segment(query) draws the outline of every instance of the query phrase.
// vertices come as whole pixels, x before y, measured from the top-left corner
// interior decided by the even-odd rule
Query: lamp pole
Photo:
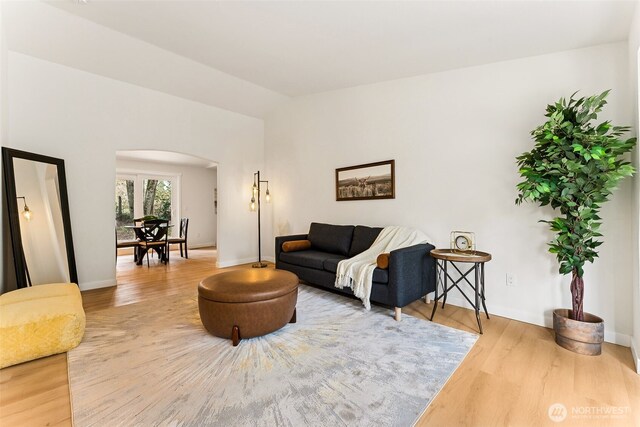
[[[262,268],[267,267],[266,263],[262,262],[261,257],[261,183],[267,183],[266,195],[266,199],[268,203],[270,200],[270,195],[268,185],[268,180],[260,180],[260,171],[258,170],[254,175],[254,182],[252,190],[251,210],[255,210],[256,199],[257,197],[257,205],[258,227],[258,262],[251,265],[254,268]]]
[[[23,261],[24,259],[24,268],[27,281],[27,285],[29,288],[32,284],[24,250],[24,246],[20,245],[22,256]],[[31,212],[29,208],[26,203],[26,196],[20,196],[16,199],[22,199],[24,204],[24,208],[22,213],[24,217],[27,221],[31,221]]]

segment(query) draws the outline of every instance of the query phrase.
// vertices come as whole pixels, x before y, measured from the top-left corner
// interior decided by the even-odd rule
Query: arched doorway
[[[217,258],[217,239],[219,222],[217,212],[217,162],[182,153],[154,150],[128,150],[116,152],[114,215],[116,227],[116,237],[119,242],[136,240],[134,220],[151,216],[168,220],[171,225],[169,229],[169,238],[181,237],[181,220],[188,219],[186,242],[182,252],[179,244],[170,245],[170,259],[183,262],[187,261],[187,256],[201,255],[205,252],[193,252],[205,249],[214,266]],[[123,266],[133,262],[133,248],[118,248],[117,253],[117,278]],[[130,265],[126,270],[130,273],[136,270]],[[160,260],[156,260],[150,265],[158,264]],[[138,260],[136,266],[142,262]]]

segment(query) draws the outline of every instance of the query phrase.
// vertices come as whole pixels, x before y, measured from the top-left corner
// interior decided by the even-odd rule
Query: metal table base
[[[464,274],[453,261],[438,259],[437,262],[438,277],[435,292],[434,306],[432,311],[431,320],[433,320],[438,304],[438,300],[442,299],[442,309],[445,306],[448,292],[456,287],[463,296],[475,310],[476,317],[479,329],[481,335],[483,331],[480,316],[480,302],[484,308],[485,316],[489,319],[485,298],[484,262],[475,262]],[[472,302],[459,285],[464,280],[473,289],[475,302]],[[461,276],[455,280],[447,270],[447,263],[450,263]],[[467,277],[473,271],[475,279],[473,285]],[[443,288],[443,294],[438,296],[438,290],[440,284]],[[448,278],[452,283],[448,286]]]

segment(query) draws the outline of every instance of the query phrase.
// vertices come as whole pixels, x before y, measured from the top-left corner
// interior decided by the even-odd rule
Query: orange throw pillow
[[[383,253],[379,255],[378,256],[376,261],[377,263],[377,267],[383,269],[388,269],[389,265],[389,253]]]
[[[293,241],[288,241],[283,243],[282,246],[282,250],[285,252],[291,252],[305,250],[309,249],[311,246],[311,242],[308,240],[297,240]]]

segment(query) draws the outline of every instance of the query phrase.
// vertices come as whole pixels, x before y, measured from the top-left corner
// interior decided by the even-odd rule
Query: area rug
[[[338,426],[342,425],[409,426],[416,421],[475,343],[476,335],[405,315],[400,323],[393,320],[392,311],[377,307],[366,312],[357,301],[301,285],[297,307],[297,322],[267,336],[244,340],[235,349],[229,341],[209,335],[200,323],[196,295],[185,295],[107,309],[88,314],[85,338],[68,356],[74,426],[207,426]]]

